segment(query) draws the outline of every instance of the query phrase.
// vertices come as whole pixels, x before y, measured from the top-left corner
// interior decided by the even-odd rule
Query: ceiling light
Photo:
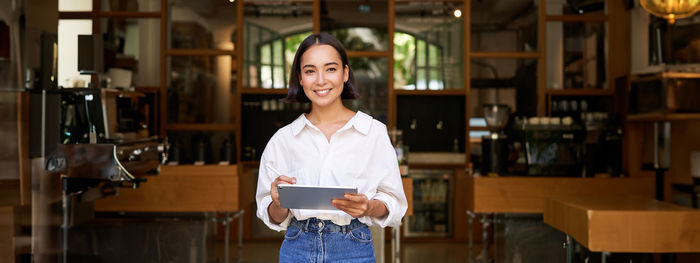
[[[700,10],[700,0],[639,0],[642,7],[652,14],[669,20],[669,23],[673,24],[675,20],[691,16]]]
[[[462,14],[461,10],[457,9],[455,9],[453,13],[454,17],[459,18],[463,15]]]

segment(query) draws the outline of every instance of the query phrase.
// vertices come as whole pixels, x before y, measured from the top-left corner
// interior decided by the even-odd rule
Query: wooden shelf
[[[467,94],[465,89],[457,89],[435,90],[412,90],[394,89],[394,94],[398,95],[419,96],[436,96],[459,95],[463,95]]]
[[[160,87],[158,86],[136,86],[135,89],[137,92],[148,93],[156,93],[160,92]]]
[[[103,11],[98,14],[101,18],[159,18],[161,17],[161,13],[160,11],[156,12],[139,12],[125,11],[107,12]]]
[[[165,55],[176,56],[223,56],[227,55],[235,58],[236,54],[236,51],[232,50],[205,49],[169,49],[165,51]]]
[[[541,53],[535,52],[470,52],[469,55],[472,58],[489,58],[510,59],[538,59]]]
[[[258,161],[240,161],[240,164],[246,166],[259,166],[260,164],[260,162]]]
[[[470,131],[489,131],[488,127],[481,127],[469,126],[468,129]]]
[[[259,88],[245,87],[241,89],[241,94],[263,95],[287,95],[288,91],[288,89],[287,88],[281,89],[275,89]]]
[[[637,82],[643,82],[660,79],[665,78],[688,79],[696,79],[700,78],[700,73],[680,72],[661,72],[661,73],[645,75],[632,75],[630,78],[630,82],[634,83]]]
[[[164,129],[168,131],[230,131],[232,132],[236,130],[234,124],[199,124],[177,123],[167,123]]]
[[[607,22],[608,18],[608,15],[602,14],[590,14],[586,15],[546,15],[546,22],[552,22],[575,23],[596,23],[596,22],[600,23]]]
[[[147,96],[143,93],[136,91],[128,91],[119,89],[111,88],[103,88],[101,90],[107,93],[116,93],[118,97],[144,97]]]
[[[549,89],[545,92],[551,96],[614,96],[614,90],[610,89],[567,89],[555,90]]]
[[[675,121],[696,120],[700,120],[700,113],[646,113],[642,114],[631,114],[627,115],[627,121]]]

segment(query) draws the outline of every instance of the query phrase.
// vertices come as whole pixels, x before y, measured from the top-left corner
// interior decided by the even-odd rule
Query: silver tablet
[[[333,207],[331,203],[332,199],[344,199],[344,194],[349,193],[357,193],[357,187],[318,186],[301,185],[281,184],[277,186],[282,208],[297,209],[335,210],[339,210],[337,208]]]

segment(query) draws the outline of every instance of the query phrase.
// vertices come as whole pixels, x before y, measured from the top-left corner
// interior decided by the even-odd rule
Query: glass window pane
[[[260,49],[260,62],[265,65],[270,65],[271,63],[271,48],[270,44],[265,44],[267,45],[262,45]]]
[[[230,56],[169,56],[168,60],[169,72],[168,76],[167,121],[171,123],[231,123],[230,109],[231,61]]]
[[[519,116],[537,116],[537,66],[536,59],[472,59],[471,66],[471,75],[470,106],[471,117],[483,117],[483,110],[482,108],[484,104],[505,104],[511,107],[511,112],[515,112]]]
[[[321,0],[321,31],[328,32],[338,38],[347,50],[360,51],[384,51],[388,50],[387,36],[388,18],[388,0],[382,0],[365,1],[347,0]]]
[[[275,66],[274,69],[274,85],[273,87],[277,89],[285,88],[286,86],[284,76],[284,68],[280,66]]]
[[[607,66],[607,57],[606,30],[605,23],[575,23],[547,22],[547,89],[577,89],[586,88],[603,89],[607,88]]]
[[[411,90],[415,89],[415,60],[416,54],[415,37],[409,34],[399,32],[394,34],[394,88],[399,89],[406,89]]]
[[[102,1],[101,7],[102,11],[121,12],[160,12],[161,0],[110,0],[108,1]]]
[[[246,3],[245,8],[244,29],[244,74],[244,86],[252,88],[261,88],[263,83],[256,83],[252,78],[258,74],[262,74],[260,64],[282,66],[281,76],[278,68],[268,68],[270,77],[274,76],[274,80],[270,78],[270,82],[265,84],[276,88],[281,84],[286,87],[287,79],[285,78],[288,74],[297,48],[301,41],[311,33],[312,27],[312,2],[300,2],[283,5],[273,2],[258,1]],[[264,45],[271,47],[269,61],[267,56],[264,61],[256,56],[257,50]],[[278,75],[282,77],[277,79]]]
[[[78,35],[87,35],[92,34],[92,20],[58,20],[58,80],[57,82],[59,86],[68,87],[85,87],[90,80],[90,75],[80,75],[78,71]]]
[[[425,41],[421,40],[417,40],[417,45],[416,51],[417,49],[417,62],[416,62],[418,67],[422,67],[426,66],[426,48]]]
[[[472,51],[494,51],[511,52],[516,51],[520,52],[527,51],[532,52],[537,51],[538,32],[537,31],[538,9],[534,1],[508,1],[509,8],[502,8],[498,6],[504,6],[504,2],[494,1],[471,1],[471,13],[470,17],[471,29],[471,34],[470,38]],[[548,1],[548,6],[549,4],[553,1]]]
[[[92,4],[93,0],[59,0],[58,3],[58,11],[92,11]]]
[[[298,48],[301,43],[308,35],[312,34],[311,30],[306,32],[304,32],[288,36],[285,39],[285,52],[284,50],[285,58],[285,72],[291,72],[291,66],[293,62],[294,57]]]
[[[441,58],[440,54],[439,54],[437,46],[433,44],[429,45],[429,55],[428,53],[429,61],[429,66],[432,67],[437,67],[439,63],[440,62],[438,62]]]
[[[426,77],[426,73],[425,69],[421,68],[418,68],[417,71],[416,76],[417,80],[416,89],[419,90],[423,90],[427,89]]]
[[[282,45],[282,41],[281,39],[274,42],[273,51],[274,57],[274,65],[280,66],[283,65],[284,56],[282,55],[283,53]]]
[[[388,93],[387,89],[388,79],[387,69],[388,61],[386,58],[352,58],[348,61],[353,72],[355,81],[354,86],[355,91],[360,94],[360,98],[356,100],[347,100],[343,103],[352,110],[360,110],[372,116],[376,119],[385,123],[388,118],[388,110],[387,106],[388,98]]]
[[[272,86],[272,70],[271,66],[267,65],[262,65],[261,68],[261,83],[262,88],[271,88]]]
[[[168,45],[172,48],[189,49],[212,49],[233,50],[235,45],[236,5],[239,1],[234,2],[213,0],[197,1],[181,1],[174,1],[170,11],[169,24],[171,41]]]
[[[127,87],[131,85],[136,86],[147,86],[152,87],[159,86],[160,78],[160,23],[158,19],[101,19],[101,30],[104,36],[104,61],[105,71],[109,76],[111,68],[128,70],[133,72],[133,83],[128,83]],[[118,77],[112,76],[112,87],[124,86]]]
[[[444,87],[440,71],[433,69],[430,70],[430,74],[429,89],[432,90],[440,90],[444,89]]]

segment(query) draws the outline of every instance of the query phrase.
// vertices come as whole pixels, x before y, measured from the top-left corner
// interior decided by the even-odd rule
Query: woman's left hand
[[[359,193],[351,194],[349,193],[344,195],[345,199],[335,199],[332,201],[332,205],[337,208],[345,212],[355,218],[360,218],[366,216],[369,210],[370,202],[364,194]]]

